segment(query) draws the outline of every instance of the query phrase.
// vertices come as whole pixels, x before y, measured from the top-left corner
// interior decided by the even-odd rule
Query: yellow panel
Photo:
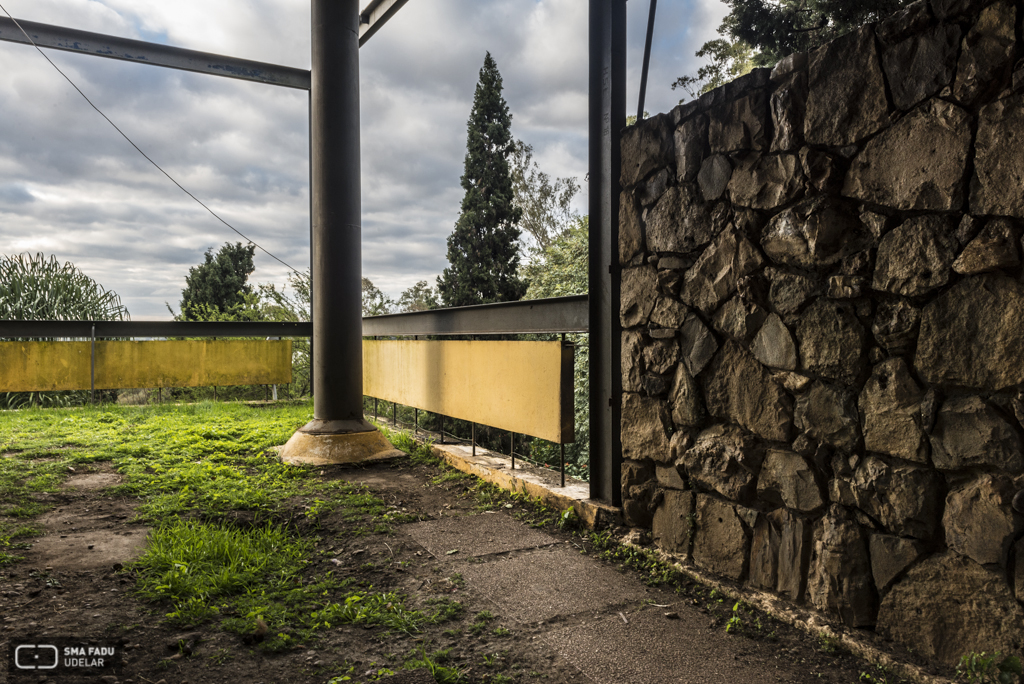
[[[95,388],[110,389],[258,384],[287,384],[291,382],[291,341],[241,340],[178,340],[137,342],[119,341],[96,341]],[[0,342],[0,391],[90,390],[91,342],[53,342]]]
[[[444,415],[561,443],[573,442],[573,408],[572,347],[563,347],[560,342],[363,340],[364,394]]]

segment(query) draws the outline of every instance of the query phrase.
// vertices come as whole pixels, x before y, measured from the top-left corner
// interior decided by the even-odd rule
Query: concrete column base
[[[354,432],[322,432],[322,421],[314,421],[297,431],[281,449],[279,455],[283,463],[294,465],[330,465],[374,461],[405,456],[404,452],[394,448],[377,429]]]

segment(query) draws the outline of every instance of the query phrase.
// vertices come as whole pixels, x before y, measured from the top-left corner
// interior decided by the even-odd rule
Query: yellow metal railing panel
[[[95,346],[95,388],[112,389],[261,384],[287,384],[291,382],[291,340],[174,340],[170,341],[96,341]],[[90,342],[31,341],[27,342],[0,342],[0,392],[86,390],[91,388],[90,375],[92,351]]]
[[[561,443],[573,442],[573,349],[558,342],[512,341],[455,341],[363,340],[364,395],[370,396],[440,414]]]

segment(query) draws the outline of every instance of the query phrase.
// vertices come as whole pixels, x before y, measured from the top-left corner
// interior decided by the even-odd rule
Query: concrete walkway
[[[721,623],[711,628],[708,615],[670,591],[647,587],[629,573],[623,573],[595,558],[581,554],[573,544],[531,528],[505,514],[489,512],[403,525],[401,531],[464,578],[469,589],[492,602],[496,613],[514,620],[540,647],[552,651],[579,670],[586,680],[601,684],[650,684],[730,682],[802,682],[821,681],[793,663],[778,657],[771,643],[725,637]]]

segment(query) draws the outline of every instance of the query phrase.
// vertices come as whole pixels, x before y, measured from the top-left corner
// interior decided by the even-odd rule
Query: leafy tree
[[[515,206],[523,212],[519,226],[535,240],[537,252],[548,248],[554,239],[562,235],[572,226],[578,215],[572,208],[572,201],[581,188],[574,177],[552,179],[549,175],[541,171],[539,165],[533,161],[533,147],[518,140],[513,143],[511,158],[511,175]]]
[[[48,260],[41,252],[35,256],[26,253],[0,257],[0,320],[130,320],[129,312],[115,292],[108,291],[69,262],[60,264],[52,254]]]
[[[246,282],[254,269],[253,255],[256,247],[251,244],[244,247],[240,242],[233,245],[227,242],[214,256],[212,248],[205,252],[205,262],[191,269],[186,277],[186,286],[183,290],[178,319],[187,321],[198,320],[254,320],[246,317],[246,311],[251,311],[253,288]],[[233,315],[243,318],[229,318]]]
[[[723,37],[705,43],[697,53],[697,57],[710,57],[712,61],[699,70],[696,76],[682,76],[673,83],[673,89],[681,88],[694,97],[748,72],[754,67],[772,65],[788,54],[814,49],[866,23],[878,20],[906,6],[912,0],[722,0],[731,8],[717,32]]]
[[[526,284],[517,275],[519,261],[518,244],[520,233],[518,225],[523,211],[515,205],[508,159],[513,149],[510,127],[512,118],[502,94],[502,80],[495,62],[488,51],[481,71],[467,128],[467,151],[461,184],[465,192],[455,229],[447,241],[449,266],[437,280],[442,301],[447,306],[461,306],[521,299],[526,290]]]
[[[427,281],[419,281],[413,286],[404,291],[401,295],[397,303],[397,311],[402,313],[409,312],[413,312],[434,309],[439,307],[439,297],[437,289],[429,285]]]
[[[0,320],[60,320],[64,321],[117,320],[130,320],[129,312],[115,292],[106,289],[69,262],[62,264],[52,254],[48,260],[41,252],[34,256],[26,254],[0,255]],[[60,391],[56,392],[15,392],[0,394],[0,408],[11,409],[30,405],[61,406],[87,402],[91,395],[81,391]],[[103,391],[100,397],[108,401],[117,394]]]
[[[588,293],[588,241],[589,231],[588,216],[578,218],[564,234],[554,240],[539,257],[524,268],[524,275],[530,282],[525,299],[535,299]],[[589,479],[587,468],[589,464],[589,336],[572,333],[566,337],[576,346],[574,361],[574,398],[575,442],[566,446],[566,472],[581,479]],[[532,454],[544,463],[558,464],[559,454],[558,446],[535,439],[531,446]]]
[[[391,313],[394,303],[389,297],[380,290],[368,278],[362,278],[362,310],[363,316],[375,316]]]

